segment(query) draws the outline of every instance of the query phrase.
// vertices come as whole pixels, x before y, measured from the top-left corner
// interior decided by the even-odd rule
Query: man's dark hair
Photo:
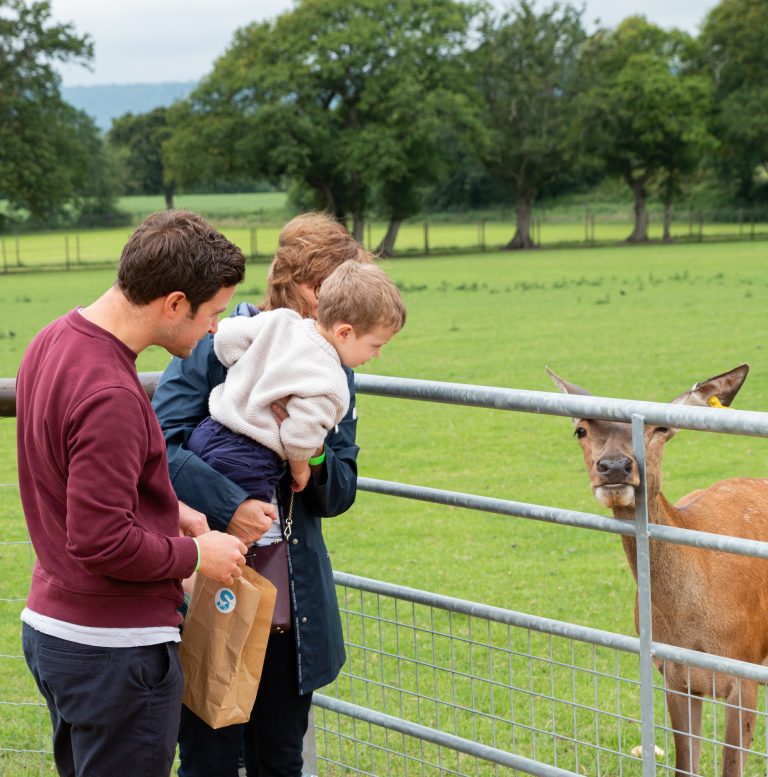
[[[119,264],[116,284],[130,302],[137,305],[144,305],[174,291],[181,291],[186,295],[194,315],[199,305],[213,298],[222,287],[229,287],[240,283],[244,277],[246,260],[241,250],[228,240],[197,214],[184,210],[168,210],[152,214],[137,228],[124,247]]]

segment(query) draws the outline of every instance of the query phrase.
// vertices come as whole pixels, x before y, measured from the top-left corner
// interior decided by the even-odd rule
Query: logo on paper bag
[[[218,610],[223,613],[230,613],[236,608],[236,597],[233,591],[228,588],[222,588],[217,591],[214,600],[215,605]]]

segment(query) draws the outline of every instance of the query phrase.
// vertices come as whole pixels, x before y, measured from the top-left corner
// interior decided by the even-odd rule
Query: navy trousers
[[[183,705],[179,737],[181,763],[178,773],[179,777],[238,777],[238,757],[242,750],[248,777],[301,777],[303,738],[307,730],[312,694],[300,696],[298,692],[295,643],[292,632],[270,635],[256,701],[248,723],[213,729]]]
[[[53,754],[60,777],[112,777],[129,774],[133,777],[168,777],[174,760],[183,686],[183,679],[176,643],[170,642],[145,647],[123,648],[96,647],[72,642],[47,635],[23,623],[22,644],[26,661],[49,708],[53,731]]]
[[[213,468],[247,491],[251,497],[266,502],[270,502],[278,482],[285,470],[285,463],[275,452],[252,439],[232,431],[210,417],[204,420],[193,432],[186,446]]]

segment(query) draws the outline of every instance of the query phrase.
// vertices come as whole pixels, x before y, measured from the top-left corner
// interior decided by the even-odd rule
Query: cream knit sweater
[[[312,319],[304,319],[288,308],[260,313],[252,317],[236,316],[221,321],[214,339],[215,354],[228,370],[225,382],[214,388],[209,397],[209,410],[213,418],[230,429],[258,441],[285,459],[306,460],[322,445],[328,431],[340,421],[347,411],[350,399],[346,376],[335,348],[318,332]],[[271,404],[290,396],[287,405],[289,417],[279,426],[270,408]]]

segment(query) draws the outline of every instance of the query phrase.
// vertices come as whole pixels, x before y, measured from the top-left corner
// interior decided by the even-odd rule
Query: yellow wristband
[[[199,544],[197,540],[198,539],[192,538],[195,543],[197,550],[197,563],[194,572],[196,572],[199,570],[201,562],[201,553]]]
[[[316,466],[322,464],[325,460],[326,454],[325,449],[319,456],[313,457],[308,460],[308,464],[311,466]]]

